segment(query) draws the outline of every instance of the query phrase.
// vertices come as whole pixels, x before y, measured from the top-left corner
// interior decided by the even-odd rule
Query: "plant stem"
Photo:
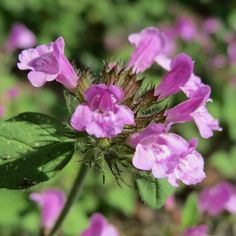
[[[83,164],[82,164],[76,178],[68,196],[67,200],[57,220],[54,225],[54,226],[49,233],[48,236],[52,236],[56,234],[60,228],[74,202],[75,202],[79,194],[83,184],[84,180],[89,168],[87,165]]]

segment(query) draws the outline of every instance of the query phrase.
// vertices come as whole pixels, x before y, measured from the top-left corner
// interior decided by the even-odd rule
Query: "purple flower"
[[[27,48],[32,47],[34,46],[36,42],[36,38],[34,34],[24,25],[19,23],[15,23],[12,28],[8,38],[5,44],[4,49],[8,52],[12,52],[17,49],[23,49]]]
[[[140,32],[131,34],[128,39],[130,43],[134,45],[135,49],[128,63],[128,68],[133,68],[133,72],[135,73],[139,73],[143,72],[151,66],[154,62],[156,57],[162,53],[164,49],[166,44],[165,40],[165,35],[156,28],[154,27],[149,27],[144,29]]]
[[[186,16],[181,16],[177,21],[175,28],[176,32],[183,40],[188,41],[193,41],[198,35],[197,29],[195,24],[192,19]]]
[[[73,128],[79,131],[84,131],[99,138],[110,138],[115,136],[122,132],[124,125],[133,125],[135,124],[133,112],[126,106],[118,104],[122,101],[124,95],[121,88],[113,85],[97,84],[99,85],[93,85],[85,91],[84,97],[86,102],[84,104],[80,104],[76,109],[71,119],[71,124]]]
[[[221,25],[221,23],[219,19],[212,17],[208,17],[210,18],[205,19],[203,23],[203,29],[206,33],[211,34],[217,33],[220,29]]]
[[[224,211],[224,210],[228,210],[230,212],[234,214],[236,213],[236,196],[235,191],[232,185],[226,182],[222,182],[210,188],[206,188],[200,193],[199,200],[199,208],[201,212],[207,212],[209,215],[214,216],[218,215]]]
[[[162,99],[171,95],[173,95],[181,90],[181,87],[185,85],[190,78],[192,74],[193,70],[193,63],[191,58],[187,55],[183,53],[182,53],[178,55],[171,61],[170,70],[164,77],[161,81],[159,85],[155,90],[155,96],[158,96],[158,99]]]
[[[160,124],[152,124],[142,131],[143,132],[132,134],[128,141],[128,142],[131,147],[135,147],[135,153],[132,161],[134,166],[138,169],[147,171],[151,171],[153,176],[156,178],[168,178],[168,181],[174,186],[178,187],[178,181],[180,180],[188,185],[192,184],[196,184],[201,181],[206,176],[203,170],[204,162],[202,156],[195,149],[197,145],[197,140],[193,139],[189,142],[185,140],[181,137],[176,134],[172,133],[167,133],[164,125]]]
[[[208,229],[207,225],[201,225],[193,227],[187,229],[184,233],[184,236],[208,236]]]
[[[194,120],[197,126],[201,136],[204,138],[210,138],[213,134],[213,130],[222,131],[222,129],[219,125],[219,121],[211,116],[208,111],[206,107],[206,103],[211,100],[209,98],[211,90],[209,86],[202,83],[201,78],[192,73],[190,79],[181,87],[181,89],[189,99],[166,111],[167,118],[166,121],[168,123],[182,123]]]
[[[41,224],[43,229],[50,230],[53,226],[63,207],[65,202],[65,196],[63,192],[59,190],[53,189],[49,189],[45,191],[40,193],[34,193],[30,194],[30,199],[38,203],[38,204],[41,208]]]
[[[165,115],[167,116],[166,118],[166,122],[169,123],[183,123],[188,121],[192,121],[194,119],[193,114],[194,112],[198,110],[198,108],[202,107],[209,98],[210,92],[211,91],[209,86],[205,85],[204,87],[200,87],[197,91],[195,91],[192,97],[185,101],[166,111]]]
[[[72,66],[64,54],[64,39],[60,36],[56,41],[47,45],[41,45],[33,49],[33,48],[22,51],[19,56],[19,61],[20,61],[17,65],[19,69],[24,70],[31,70],[28,75],[28,78],[34,87],[39,87],[43,86],[46,82],[55,80],[60,83],[64,85],[67,89],[73,90],[76,88],[79,79],[76,74]]]
[[[182,90],[188,98],[189,98],[193,97],[196,91],[200,88],[204,87],[205,85],[202,81],[200,77],[195,75],[196,74],[192,74],[190,78],[187,82],[183,87],[181,87]]]
[[[212,136],[214,130],[218,131],[222,131],[222,129],[219,125],[219,121],[211,116],[208,112],[206,106],[206,102],[211,101],[209,98],[210,94],[210,87],[201,82],[201,78],[192,73],[191,77],[187,81],[184,85],[179,87],[185,94],[189,99],[173,108],[168,110],[166,113],[167,117],[167,122],[171,123],[180,123],[188,121],[194,120],[199,130],[200,134],[203,138],[208,138]],[[168,57],[164,55],[160,55],[154,60],[166,70],[169,71],[171,70],[172,60]],[[156,88],[155,94],[158,94],[158,89],[160,92],[160,88]],[[168,85],[168,83],[161,82],[163,83]]]
[[[210,114],[205,106],[200,106],[196,111],[192,113],[192,116],[194,121],[198,128],[200,135],[204,138],[208,138],[213,136],[213,130],[220,131],[222,131],[222,129],[219,125],[219,121],[211,116],[211,114]]]
[[[80,236],[119,236],[119,233],[117,229],[112,225],[108,223],[104,216],[99,213],[94,213],[91,217],[89,226],[86,230],[82,232]]]
[[[210,94],[210,90],[209,92],[209,96],[207,92],[204,98],[202,105],[197,108],[191,115],[193,119],[197,126],[201,136],[204,138],[208,138],[212,136],[213,136],[213,132],[214,130],[218,131],[222,131],[222,129],[219,125],[219,121],[211,116],[208,111],[205,104],[206,102],[211,101],[209,98]],[[206,91],[207,86],[209,90],[209,86],[206,85],[202,83],[201,78],[193,74],[192,75],[189,81],[181,88],[186,95],[190,100],[195,97],[197,92],[201,90]]]

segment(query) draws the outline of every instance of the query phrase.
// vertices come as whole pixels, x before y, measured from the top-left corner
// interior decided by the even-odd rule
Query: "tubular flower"
[[[201,78],[192,73],[190,77],[186,82],[186,83],[181,86],[177,84],[178,89],[175,90],[178,92],[180,88],[189,99],[173,108],[169,109],[166,113],[168,122],[172,121],[172,123],[180,123],[194,120],[197,126],[201,136],[204,138],[208,138],[212,136],[214,130],[218,131],[222,131],[222,129],[219,125],[219,121],[211,116],[208,111],[206,107],[206,103],[210,101],[210,91],[211,93],[210,87],[201,82]],[[172,65],[172,61],[175,61],[178,59],[178,56],[172,60],[164,55],[157,57],[156,62],[160,65],[166,70],[171,72]],[[171,87],[166,81],[162,81],[155,91],[155,95],[159,95],[162,88],[166,83],[166,88]],[[179,80],[179,83],[183,81],[184,80]]]
[[[166,111],[166,115],[167,117],[166,119],[167,123],[181,123],[193,120],[193,115],[192,115],[198,108],[202,107],[209,98],[210,92],[211,91],[209,86],[206,85],[206,86],[200,88],[196,91],[192,97],[185,101]]]
[[[98,138],[109,138],[113,137],[122,132],[124,125],[133,125],[135,124],[133,112],[126,106],[118,104],[122,101],[124,95],[122,89],[117,86],[113,85],[97,84],[99,85],[93,85],[85,91],[84,97],[86,102],[84,104],[80,104],[76,109],[71,119],[71,124],[73,128],[79,131],[86,131],[88,134],[96,136]]]
[[[133,134],[129,139],[128,142],[131,147],[135,147],[135,153],[132,161],[134,166],[138,169],[147,171],[151,171],[153,176],[156,178],[168,178],[168,180],[173,186],[178,187],[178,181],[180,180],[188,185],[192,184],[196,184],[202,180],[205,176],[203,169],[204,164],[202,156],[195,150],[197,143],[196,139],[192,139],[192,140],[188,142],[178,135],[173,133],[167,133],[164,125],[151,124],[141,132]]]
[[[63,85],[70,90],[74,90],[76,88],[79,79],[76,74],[72,66],[64,54],[64,39],[60,36],[56,41],[47,45],[41,45],[33,49],[33,48],[22,51],[19,56],[19,61],[20,61],[17,65],[19,69],[24,70],[31,70],[28,75],[28,78],[32,85],[36,87],[42,87],[46,82],[55,80]]]
[[[36,38],[34,34],[24,25],[19,23],[17,23],[13,25],[8,38],[6,41],[4,48],[7,52],[12,52],[17,49],[22,49],[29,48],[34,46],[36,42]]]
[[[153,27],[148,27],[138,33],[134,33],[130,35],[128,39],[130,43],[134,45],[135,49],[131,56],[131,57],[128,63],[128,67],[133,69],[134,74],[135,73],[141,73],[143,72],[150,67],[154,62],[156,57],[163,53],[166,43],[166,39],[163,33],[158,30],[157,28]]]
[[[190,78],[193,71],[193,63],[191,58],[187,55],[183,53],[181,53],[173,59],[170,66],[171,70],[167,73],[161,81],[159,85],[155,90],[155,96],[158,96],[158,99],[162,99],[171,95],[173,95],[181,90],[181,87],[185,85]]]
[[[211,116],[211,115],[208,111],[206,106],[206,102],[211,101],[209,98],[210,94],[210,90],[209,92],[209,96],[206,96],[202,105],[197,108],[191,115],[193,119],[197,126],[201,136],[204,138],[208,138],[212,136],[213,136],[213,132],[214,130],[218,131],[222,131],[222,129],[219,125],[219,121]],[[200,90],[203,90],[203,88],[206,88],[206,85],[202,83],[201,79],[197,76],[193,74],[192,75],[190,79],[182,88],[182,90],[190,100],[195,96],[196,96],[196,92]]]
[[[53,189],[49,189],[45,191],[40,193],[33,193],[30,195],[30,199],[36,202],[41,208],[41,224],[43,229],[46,230],[50,230],[53,226],[63,207],[65,202],[65,196],[63,192],[59,190]]]
[[[84,231],[82,232],[80,236],[119,236],[119,232],[117,230],[113,225],[109,224],[102,214],[98,213],[96,213],[91,216],[90,223],[89,227]]]

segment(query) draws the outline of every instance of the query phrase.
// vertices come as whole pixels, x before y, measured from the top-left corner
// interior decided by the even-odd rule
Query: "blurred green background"
[[[139,31],[143,28],[149,26],[155,26],[159,28],[174,28],[179,16],[188,16],[193,22],[199,33],[205,37],[206,45],[199,36],[188,42],[177,36],[174,39],[176,46],[172,56],[182,51],[190,54],[195,61],[195,72],[202,78],[203,82],[211,85],[213,102],[208,107],[214,116],[218,118],[224,130],[209,140],[202,140],[193,124],[187,124],[181,125],[178,131],[187,139],[195,136],[199,138],[200,144],[199,150],[205,158],[207,177],[203,183],[194,187],[181,187],[176,194],[178,209],[178,215],[177,219],[163,209],[159,210],[150,209],[143,204],[136,194],[136,190],[124,183],[121,188],[112,176],[108,177],[104,186],[102,179],[94,178],[94,172],[89,174],[84,192],[72,210],[63,227],[66,236],[78,235],[88,224],[88,217],[94,212],[98,211],[103,213],[119,228],[123,235],[136,236],[157,236],[180,235],[184,228],[201,223],[207,222],[209,226],[211,235],[218,236],[227,235],[236,235],[236,230],[234,226],[236,218],[226,213],[216,218],[203,219],[197,212],[197,194],[200,189],[224,179],[230,180],[232,184],[236,182],[236,105],[236,63],[229,58],[229,45],[236,40],[236,2],[232,0],[223,1],[217,0],[197,0],[193,1],[183,0],[174,1],[168,0],[67,0],[0,0],[0,45],[4,45],[13,24],[19,22],[25,24],[37,36],[37,44],[47,43],[54,40],[59,36],[63,36],[66,42],[65,53],[76,68],[91,68],[94,72],[98,71],[104,60],[117,59],[128,61],[132,48],[127,39],[130,33]],[[42,88],[33,88],[27,80],[26,73],[18,70],[16,66],[19,50],[9,54],[0,51],[0,105],[4,106],[5,112],[0,119],[6,119],[23,111],[35,111],[42,112],[56,116],[62,119],[67,119],[61,86],[48,84]],[[49,187],[56,187],[68,192],[79,164],[76,155],[68,166],[52,180],[34,187],[25,191],[18,191],[0,190],[0,236],[29,236],[37,235],[39,223],[39,210],[34,203],[30,202],[28,196],[30,192],[42,190]],[[216,17],[222,26],[213,34],[204,33],[203,22],[208,17]],[[158,81],[164,73],[155,65],[152,70],[145,73],[147,85]],[[14,87],[19,88],[19,94],[13,99],[6,99],[5,92]],[[126,182],[133,182],[129,175]]]

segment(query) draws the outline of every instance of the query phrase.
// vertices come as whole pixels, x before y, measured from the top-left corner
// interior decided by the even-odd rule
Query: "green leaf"
[[[0,122],[0,188],[17,189],[24,189],[44,181],[46,181],[52,177],[68,163],[74,152],[74,141],[65,136],[64,127],[61,121],[43,114],[37,113],[24,113],[4,122]]]
[[[224,177],[229,178],[235,178],[236,159],[236,147],[235,145],[232,149],[227,152],[225,151],[218,151],[214,153],[213,154],[210,158],[211,163]]]
[[[197,199],[198,199],[196,194],[194,193],[193,193],[189,195],[185,204],[184,209],[183,207],[181,218],[182,226],[186,228],[193,226],[197,224],[199,219],[199,214],[197,204]]]
[[[175,188],[168,183],[167,179],[163,179],[152,181],[144,177],[145,178],[137,178],[136,181],[139,192],[140,195],[143,201],[149,206],[153,208],[161,208],[165,203],[168,197],[173,194]]]

